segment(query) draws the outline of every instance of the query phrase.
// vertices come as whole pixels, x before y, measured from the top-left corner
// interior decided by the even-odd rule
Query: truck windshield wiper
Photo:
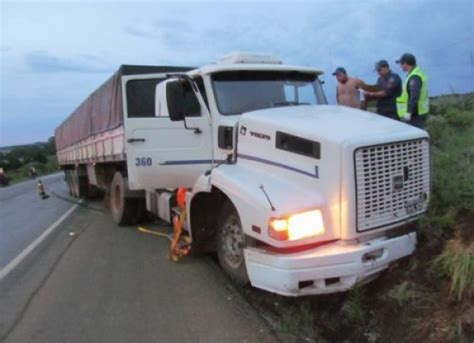
[[[272,103],[273,107],[293,106],[304,105],[310,105],[310,103],[305,102],[287,101],[283,101],[285,102]]]

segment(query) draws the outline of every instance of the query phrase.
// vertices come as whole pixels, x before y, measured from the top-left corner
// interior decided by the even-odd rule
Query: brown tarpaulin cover
[[[121,75],[147,74],[186,71],[193,69],[189,67],[149,66],[122,65],[117,72],[87,98],[55,131],[55,138],[56,148],[58,151],[87,138],[92,135],[118,127],[123,124],[123,109],[122,96]]]

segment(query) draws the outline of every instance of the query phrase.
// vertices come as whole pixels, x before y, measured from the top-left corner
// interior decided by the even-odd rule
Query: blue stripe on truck
[[[314,178],[319,179],[319,170],[317,164],[315,167],[315,171],[314,173],[310,173],[306,171],[290,166],[280,163],[260,158],[252,156],[242,154],[238,154],[239,159],[240,158],[245,159],[262,163],[278,167],[289,170],[295,172]]]
[[[183,165],[202,164],[211,164],[212,162],[212,160],[180,160],[176,161],[167,161],[163,163],[160,163],[160,165]]]

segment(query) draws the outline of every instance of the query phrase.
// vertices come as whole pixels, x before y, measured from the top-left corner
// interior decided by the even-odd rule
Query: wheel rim
[[[114,208],[118,210],[120,208],[121,198],[120,189],[119,185],[117,185],[115,186],[114,197]]]
[[[221,242],[223,254],[228,264],[234,268],[238,268],[241,264],[243,260],[243,256],[244,238],[238,219],[235,217],[230,217],[226,222],[223,228],[223,233]]]

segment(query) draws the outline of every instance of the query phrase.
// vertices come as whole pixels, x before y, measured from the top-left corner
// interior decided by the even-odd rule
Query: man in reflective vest
[[[428,85],[427,83],[428,79],[425,73],[417,66],[415,56],[409,53],[404,53],[396,63],[400,64],[401,68],[408,74],[403,87],[401,96],[397,98],[397,112],[400,119],[416,127],[423,128],[429,109]]]

